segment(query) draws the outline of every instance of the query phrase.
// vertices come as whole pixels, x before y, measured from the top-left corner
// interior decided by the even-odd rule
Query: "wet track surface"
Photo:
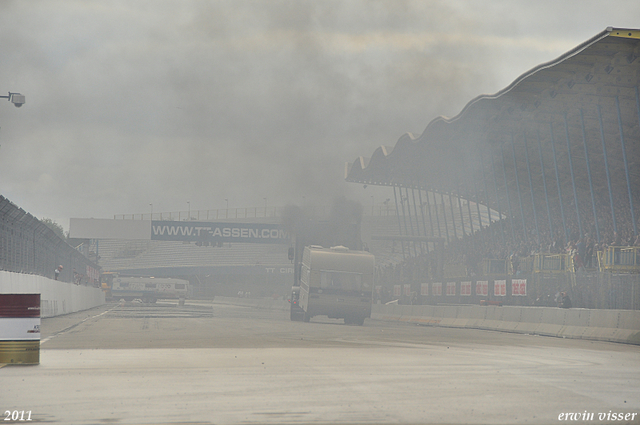
[[[364,326],[348,326],[337,320],[314,318],[311,323],[288,321],[288,311],[265,310],[206,302],[189,302],[181,308],[174,303],[106,305],[92,310],[42,321],[41,363],[37,366],[7,366],[0,369],[0,408],[4,411],[32,411],[32,423],[99,424],[357,423],[532,423],[536,424],[557,423],[560,413],[595,413],[594,424],[600,412],[632,413],[640,411],[640,347],[636,346],[461,329],[451,329],[367,320]],[[640,423],[637,414],[633,423]]]

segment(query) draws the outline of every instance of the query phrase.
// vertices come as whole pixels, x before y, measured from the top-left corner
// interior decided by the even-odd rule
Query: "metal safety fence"
[[[35,274],[51,278],[55,278],[55,270],[62,264],[58,280],[94,286],[98,284],[100,270],[98,265],[91,261],[73,247],[46,225],[5,198],[0,195],[0,270],[21,273]]]

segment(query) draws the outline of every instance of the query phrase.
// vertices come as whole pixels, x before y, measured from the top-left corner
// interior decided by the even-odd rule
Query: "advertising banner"
[[[479,296],[488,296],[488,281],[477,281],[476,284],[476,295]]]
[[[446,287],[446,295],[449,296],[455,296],[456,294],[456,282],[447,282]]]
[[[497,296],[506,296],[506,280],[495,280],[494,283],[494,295]]]
[[[440,282],[436,282],[438,283],[432,283],[432,295],[435,296],[441,296],[442,294],[442,283]]]
[[[512,296],[526,296],[526,279],[512,279]]]
[[[40,348],[40,314],[41,294],[0,294],[0,363],[29,364],[38,364]]]
[[[469,281],[465,282],[461,282],[461,291],[460,291],[462,296],[471,296],[471,287],[472,283]]]
[[[199,222],[191,221],[180,222],[171,221],[151,221],[151,240],[174,241],[199,242],[205,245],[220,243],[255,243],[286,244],[290,243],[290,236],[278,224],[258,223]]]

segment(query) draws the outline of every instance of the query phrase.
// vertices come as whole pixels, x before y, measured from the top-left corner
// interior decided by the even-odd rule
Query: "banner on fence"
[[[467,282],[461,282],[461,284],[460,295],[465,296],[471,296],[471,284],[473,284],[469,281],[465,281]]]
[[[525,296],[527,295],[526,290],[526,279],[512,279],[512,296]]]
[[[479,296],[488,296],[488,281],[477,281],[476,284],[476,295]]]
[[[435,296],[441,296],[442,294],[442,283],[440,282],[435,282],[437,283],[432,283],[432,295]]]
[[[446,295],[449,296],[455,296],[456,294],[456,282],[447,282],[446,287]]]
[[[495,280],[494,283],[494,295],[497,296],[506,296],[506,280]]]

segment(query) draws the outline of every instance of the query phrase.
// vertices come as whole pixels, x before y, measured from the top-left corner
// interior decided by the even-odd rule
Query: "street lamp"
[[[25,96],[20,94],[21,93],[16,93],[8,92],[8,96],[0,96],[0,98],[5,98],[7,99],[13,103],[15,107],[21,107],[25,102]]]

